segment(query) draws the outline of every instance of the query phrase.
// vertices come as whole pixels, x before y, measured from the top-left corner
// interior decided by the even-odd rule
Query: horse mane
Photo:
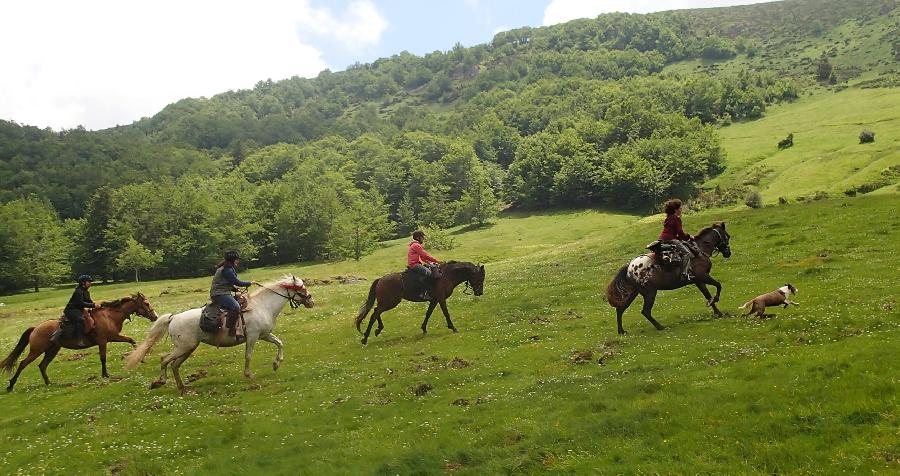
[[[128,296],[111,301],[105,301],[101,303],[101,308],[117,308],[123,306],[126,301],[130,301],[136,299],[132,296]]]
[[[698,237],[713,231],[714,228],[722,228],[724,223],[720,222],[715,222],[710,226],[706,227],[700,230],[695,236],[697,236]]]
[[[297,278],[291,274],[285,274],[278,280],[261,283],[261,287],[251,293],[248,297],[250,298],[254,297],[258,294],[263,291],[267,288],[276,287],[286,281],[291,281],[296,278],[299,281],[303,281],[299,278]]]
[[[454,272],[461,269],[467,269],[472,270],[477,267],[473,263],[467,262],[449,261],[444,264],[443,268],[444,272]]]

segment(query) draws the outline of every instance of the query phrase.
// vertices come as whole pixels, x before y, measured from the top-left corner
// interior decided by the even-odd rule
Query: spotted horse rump
[[[629,264],[627,270],[627,275],[629,279],[644,286],[649,282],[653,275],[660,266],[654,263],[653,257],[648,255],[642,255],[633,259]]]

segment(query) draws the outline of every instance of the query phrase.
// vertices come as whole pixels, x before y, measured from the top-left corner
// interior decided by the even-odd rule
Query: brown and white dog
[[[797,294],[798,290],[790,284],[789,283],[774,291],[758,296],[739,307],[742,309],[749,306],[750,310],[743,316],[749,315],[755,312],[758,317],[763,317],[766,307],[782,305],[786,308],[791,304],[800,306],[798,302],[792,301],[788,298],[792,295]]]

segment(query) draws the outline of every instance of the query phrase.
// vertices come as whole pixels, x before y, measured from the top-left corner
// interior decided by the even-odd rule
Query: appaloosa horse
[[[446,302],[456,286],[464,282],[471,288],[476,296],[482,295],[485,275],[485,269],[483,265],[477,265],[467,262],[459,262],[451,261],[441,265],[441,274],[430,293],[431,299],[421,327],[423,333],[427,333],[427,322],[438,303],[445,317],[448,328],[457,333],[457,330],[451,320],[447,307]],[[382,313],[394,308],[404,299],[415,302],[426,302],[421,298],[413,296],[404,288],[402,273],[391,273],[373,281],[367,300],[361,308],[355,322],[357,330],[361,332],[360,325],[377,299],[377,305],[370,318],[368,325],[361,342],[366,344],[374,322],[379,322],[375,333],[377,337],[384,328],[381,318]]]
[[[108,342],[127,342],[134,346],[135,342],[132,338],[121,334],[124,322],[134,312],[152,321],[157,321],[157,315],[143,294],[138,293],[131,296],[108,302],[102,302],[100,308],[91,310],[91,315],[95,322],[93,330],[86,337],[87,345],[80,346],[75,339],[63,339],[60,346],[51,341],[50,337],[60,324],[59,319],[45,321],[37,326],[28,328],[22,335],[18,343],[11,353],[0,364],[0,368],[10,373],[17,358],[22,354],[26,347],[30,345],[29,355],[22,360],[16,372],[9,382],[7,392],[12,391],[17,380],[23,369],[43,353],[44,357],[39,366],[42,376],[46,385],[50,384],[46,369],[62,347],[73,349],[84,349],[98,345],[102,369],[102,376],[108,378],[106,359]]]
[[[707,305],[711,306],[716,315],[723,315],[714,303],[719,301],[722,285],[710,276],[712,264],[710,257],[716,251],[720,251],[725,258],[730,257],[731,251],[729,246],[730,236],[725,228],[725,222],[720,222],[700,231],[693,240],[701,254],[692,258],[690,267],[694,277],[689,281],[684,279],[679,268],[669,269],[658,264],[654,252],[636,257],[629,264],[622,267],[606,288],[606,297],[610,305],[616,308],[617,316],[618,334],[626,334],[622,324],[622,315],[639,293],[644,299],[642,314],[659,330],[665,328],[652,317],[651,311],[658,291],[676,289],[693,283],[707,299]],[[716,289],[715,297],[710,295],[707,284],[713,285]]]

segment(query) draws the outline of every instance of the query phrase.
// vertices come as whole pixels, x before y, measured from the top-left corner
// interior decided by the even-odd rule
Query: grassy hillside
[[[896,193],[900,172],[900,123],[900,88],[850,89],[835,93],[826,93],[802,98],[795,103],[774,107],[760,120],[732,125],[719,130],[727,155],[726,172],[707,184],[713,186],[747,185],[760,191],[766,203],[776,203],[779,197],[794,199],[824,192],[834,195],[843,195],[845,191],[866,185],[872,189],[884,188]],[[876,132],[875,143],[859,144],[858,135],[864,128]],[[794,133],[794,147],[778,150],[777,143],[790,133]],[[892,166],[896,172],[888,171]]]
[[[241,377],[242,350],[203,347],[183,367],[197,394],[179,398],[173,385],[151,392],[146,387],[157,375],[156,356],[129,375],[118,358],[128,346],[112,346],[111,381],[100,380],[96,354],[65,351],[49,370],[55,384],[45,389],[36,367],[27,369],[14,393],[2,396],[0,465],[4,472],[227,473],[464,474],[550,471],[564,473],[709,472],[887,472],[900,470],[900,442],[896,409],[900,329],[896,301],[900,287],[891,276],[900,265],[896,195],[836,199],[753,210],[688,215],[684,220],[691,231],[724,218],[733,236],[731,260],[715,258],[713,274],[725,284],[722,308],[733,311],[751,297],[790,282],[799,288],[800,307],[772,311],[778,316],[762,320],[732,316],[714,320],[696,288],[665,292],[658,297],[655,315],[668,329],[656,332],[634,307],[626,313],[627,337],[616,336],[613,310],[603,302],[602,290],[612,274],[658,232],[659,221],[593,211],[505,217],[489,228],[457,234],[458,248],[439,257],[483,261],[488,274],[483,298],[454,294],[449,308],[461,333],[451,334],[438,316],[425,337],[417,331],[425,306],[407,302],[385,316],[385,332],[362,347],[351,321],[370,284],[312,286],[319,307],[312,310],[286,310],[276,331],[286,344],[286,362],[276,374],[269,367],[275,349],[262,342],[256,350],[253,381]],[[350,273],[370,279],[401,265],[405,242],[392,242],[362,262],[253,270],[241,276],[268,280],[290,270],[310,279]],[[66,290],[3,298],[0,349],[7,353],[27,324],[55,314],[68,295]],[[97,286],[94,296],[107,299],[142,289],[161,312],[176,311],[203,302],[207,279]],[[126,333],[141,338],[150,323],[140,319],[126,326]],[[420,397],[412,391],[422,383],[434,388]]]

